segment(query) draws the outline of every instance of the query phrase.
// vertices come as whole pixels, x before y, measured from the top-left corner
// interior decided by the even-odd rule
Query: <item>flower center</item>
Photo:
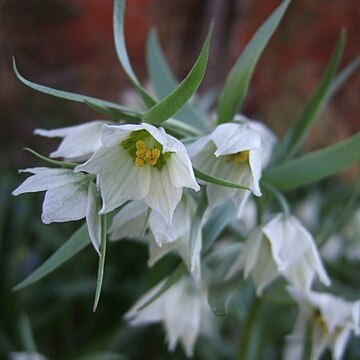
[[[138,167],[142,167],[146,165],[153,166],[160,170],[162,169],[166,162],[169,158],[171,154],[170,152],[164,153],[162,152],[163,146],[153,137],[145,130],[141,130],[132,132],[121,144],[128,152],[133,159],[136,166]]]
[[[245,150],[231,155],[231,157],[230,162],[235,163],[243,163],[248,161],[249,159],[249,150]]]
[[[323,331],[328,332],[328,328],[326,323],[323,318],[323,317],[319,311],[317,311],[315,315],[315,322]]]

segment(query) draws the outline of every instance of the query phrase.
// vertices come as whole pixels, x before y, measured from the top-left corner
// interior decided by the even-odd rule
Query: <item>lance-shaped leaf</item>
[[[272,168],[263,174],[263,180],[270,183],[275,187],[279,189],[291,189],[321,180],[344,169],[348,166],[360,160],[360,133],[355,135],[334,145],[310,153],[298,158]]]
[[[100,298],[103,281],[105,263],[106,249],[106,244],[107,240],[106,229],[107,228],[106,223],[106,215],[102,215],[101,218],[101,233],[100,254],[98,268],[97,284],[96,288],[95,297],[93,308],[94,313],[95,312],[97,308]]]
[[[197,60],[189,73],[183,81],[168,95],[146,112],[143,116],[144,121],[153,124],[158,124],[169,118],[180,110],[197,90],[202,80],[205,73],[209,52],[210,41],[213,27],[211,26],[204,44]]]
[[[247,93],[250,81],[256,65],[262,52],[279,24],[291,0],[285,0],[272,14],[263,24],[258,30],[245,48],[230,72],[227,78],[223,89],[220,95],[218,107],[218,122],[221,123],[232,121],[235,115],[241,106]]]
[[[16,286],[13,290],[19,290],[29,286],[35,283],[43,278],[55,270],[66,262],[74,256],[84,248],[90,243],[86,226],[84,223],[69,239],[69,240],[65,243],[49,258],[25,279]]]
[[[152,30],[148,38],[146,50],[146,61],[148,72],[151,82],[154,87],[157,94],[160,98],[164,98],[174,90],[179,85],[173,74],[166,60],[159,43],[157,35],[155,30]],[[206,130],[206,124],[201,114],[193,107],[189,104],[185,104],[183,108],[178,111],[173,117],[202,130]]]
[[[77,102],[83,103],[95,109],[101,110],[100,112],[104,113],[111,116],[116,113],[120,119],[122,115],[127,116],[132,116],[140,119],[140,113],[128,108],[109,101],[102,100],[92,97],[88,96],[65,91],[56,89],[50,87],[35,83],[23,77],[19,72],[16,65],[15,58],[13,60],[13,67],[15,74],[20,81],[27,86],[37,91],[56,97]]]
[[[149,109],[157,103],[147,92],[141,85],[132,68],[127,52],[125,43],[124,28],[125,4],[125,0],[114,0],[113,22],[114,30],[114,37],[116,49],[117,54],[120,62],[126,74],[133,85],[142,97],[145,104]]]
[[[250,190],[250,188],[246,186],[233,182],[223,179],[218,178],[208,174],[204,173],[199,170],[195,168],[194,169],[194,173],[197,178],[207,182],[210,183],[221,186],[226,187],[240,189],[246,190]]]
[[[331,95],[335,92],[336,88],[331,86],[337,69],[341,59],[344,47],[345,38],[345,34],[343,31],[338,40],[330,62],[319,85],[299,115],[294,124],[289,130],[281,144],[277,154],[275,156],[277,163],[281,163],[293,156],[297,150],[298,150],[307,134],[317,118],[320,112],[328,101]],[[334,84],[338,87],[342,83],[342,79],[341,78]]]
[[[204,226],[202,230],[203,235],[203,254],[210,248],[212,244],[217,238],[225,228],[233,220],[235,213],[235,207],[230,200],[224,204],[216,208],[212,211],[209,219]]]

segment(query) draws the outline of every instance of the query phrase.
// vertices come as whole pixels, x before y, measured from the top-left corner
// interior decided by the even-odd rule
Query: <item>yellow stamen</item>
[[[146,145],[144,141],[140,140],[136,142],[136,152],[135,165],[139,167],[141,167],[145,165],[146,164],[152,165],[152,166],[156,165],[161,153],[159,149],[155,147],[149,150],[146,149]]]
[[[245,150],[232,155],[231,163],[240,163],[247,162],[249,158],[249,150]]]
[[[326,323],[323,318],[321,314],[318,312],[315,316],[315,321],[320,327],[321,328],[325,331],[328,332],[328,328]]]

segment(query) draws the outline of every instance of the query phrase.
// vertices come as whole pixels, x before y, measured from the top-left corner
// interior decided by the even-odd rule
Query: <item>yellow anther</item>
[[[249,158],[249,150],[245,150],[232,155],[232,157],[231,162],[236,163],[240,163],[247,162]]]
[[[146,164],[153,165],[151,166],[156,165],[157,161],[161,154],[160,150],[159,149],[154,147],[150,150],[146,150],[146,145],[144,141],[140,140],[136,142],[136,153],[135,164],[136,166],[141,167],[145,165]]]
[[[328,328],[327,325],[322,316],[320,313],[317,313],[315,316],[315,321],[324,331],[328,332]]]

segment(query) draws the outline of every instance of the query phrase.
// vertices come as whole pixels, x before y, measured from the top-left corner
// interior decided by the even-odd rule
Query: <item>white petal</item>
[[[146,217],[147,205],[142,201],[133,201],[124,206],[114,217],[111,225],[108,232],[110,233],[110,240],[114,240],[126,238],[137,238],[142,236]]]
[[[148,206],[153,209],[159,212],[164,218],[167,223],[170,223],[175,209],[181,198],[183,190],[182,188],[176,188],[172,183],[170,175],[168,166],[165,165],[160,171],[156,168],[148,168],[151,172],[149,175],[149,179],[150,185],[148,189],[147,194],[144,199]]]
[[[95,183],[91,181],[88,188],[88,198],[86,212],[86,217],[87,227],[90,239],[96,251],[100,254],[101,234],[102,231],[101,226],[101,217],[98,213],[100,209],[100,195],[96,187]]]
[[[244,125],[227,123],[217,126],[213,133],[211,134],[211,138],[214,142],[217,148],[215,155],[217,156],[230,154],[234,154],[242,151],[255,149],[261,147],[261,139],[258,134]]]
[[[193,160],[204,151],[206,154],[205,148],[210,141],[213,145],[213,143],[210,136],[209,135],[205,136],[204,136],[192,143],[186,146],[187,150],[187,151],[191,159],[193,159]],[[214,145],[214,151],[211,152],[214,153],[216,149]]]
[[[197,184],[193,170],[192,165],[188,156],[186,152],[182,151],[181,152],[173,153],[168,161],[169,171],[173,185],[178,188],[183,187],[193,188],[196,192],[200,190],[200,186]]]
[[[350,329],[344,328],[336,336],[333,346],[333,352],[334,360],[339,360],[343,359],[343,354],[344,356],[346,346],[350,337],[351,333]]]
[[[110,148],[101,148],[84,164],[76,167],[75,171],[86,171],[92,173],[100,174],[100,188],[103,200],[103,206],[101,210],[102,214],[109,212],[118,207],[129,200],[140,200],[148,193],[150,180],[150,169],[146,166],[142,168],[136,166],[130,155],[120,146],[115,146]]]
[[[248,185],[256,196],[261,196],[261,191],[259,186],[260,178],[261,180],[262,158],[262,149],[255,149],[249,152],[249,164],[251,171],[252,178],[251,181],[251,185]]]
[[[80,160],[87,159],[96,150],[101,146],[101,127],[108,122],[102,121],[94,121],[74,126],[50,130],[39,129],[35,130],[35,134],[52,138],[53,137],[59,137],[64,138],[57,150],[49,155],[53,158],[60,157],[72,160]]]
[[[130,321],[131,325],[147,324],[161,321],[164,317],[163,312],[164,302],[166,299],[167,292],[163,294],[147,306],[145,308],[141,309],[162,287],[165,283],[166,279],[165,279],[147,292],[140,298],[124,316],[126,320]]]
[[[30,192],[34,192],[43,191],[54,188],[64,186],[64,185],[85,180],[86,176],[83,174],[78,174],[73,171],[68,169],[34,168],[26,169],[21,172],[28,172],[34,174],[28,178],[16,189],[11,194],[16,196],[23,193]]]
[[[44,202],[43,201],[42,221],[46,224],[53,222],[62,222],[79,220],[85,217],[86,213],[88,194],[87,184],[83,182],[74,182],[62,186],[50,189],[46,192]]]

